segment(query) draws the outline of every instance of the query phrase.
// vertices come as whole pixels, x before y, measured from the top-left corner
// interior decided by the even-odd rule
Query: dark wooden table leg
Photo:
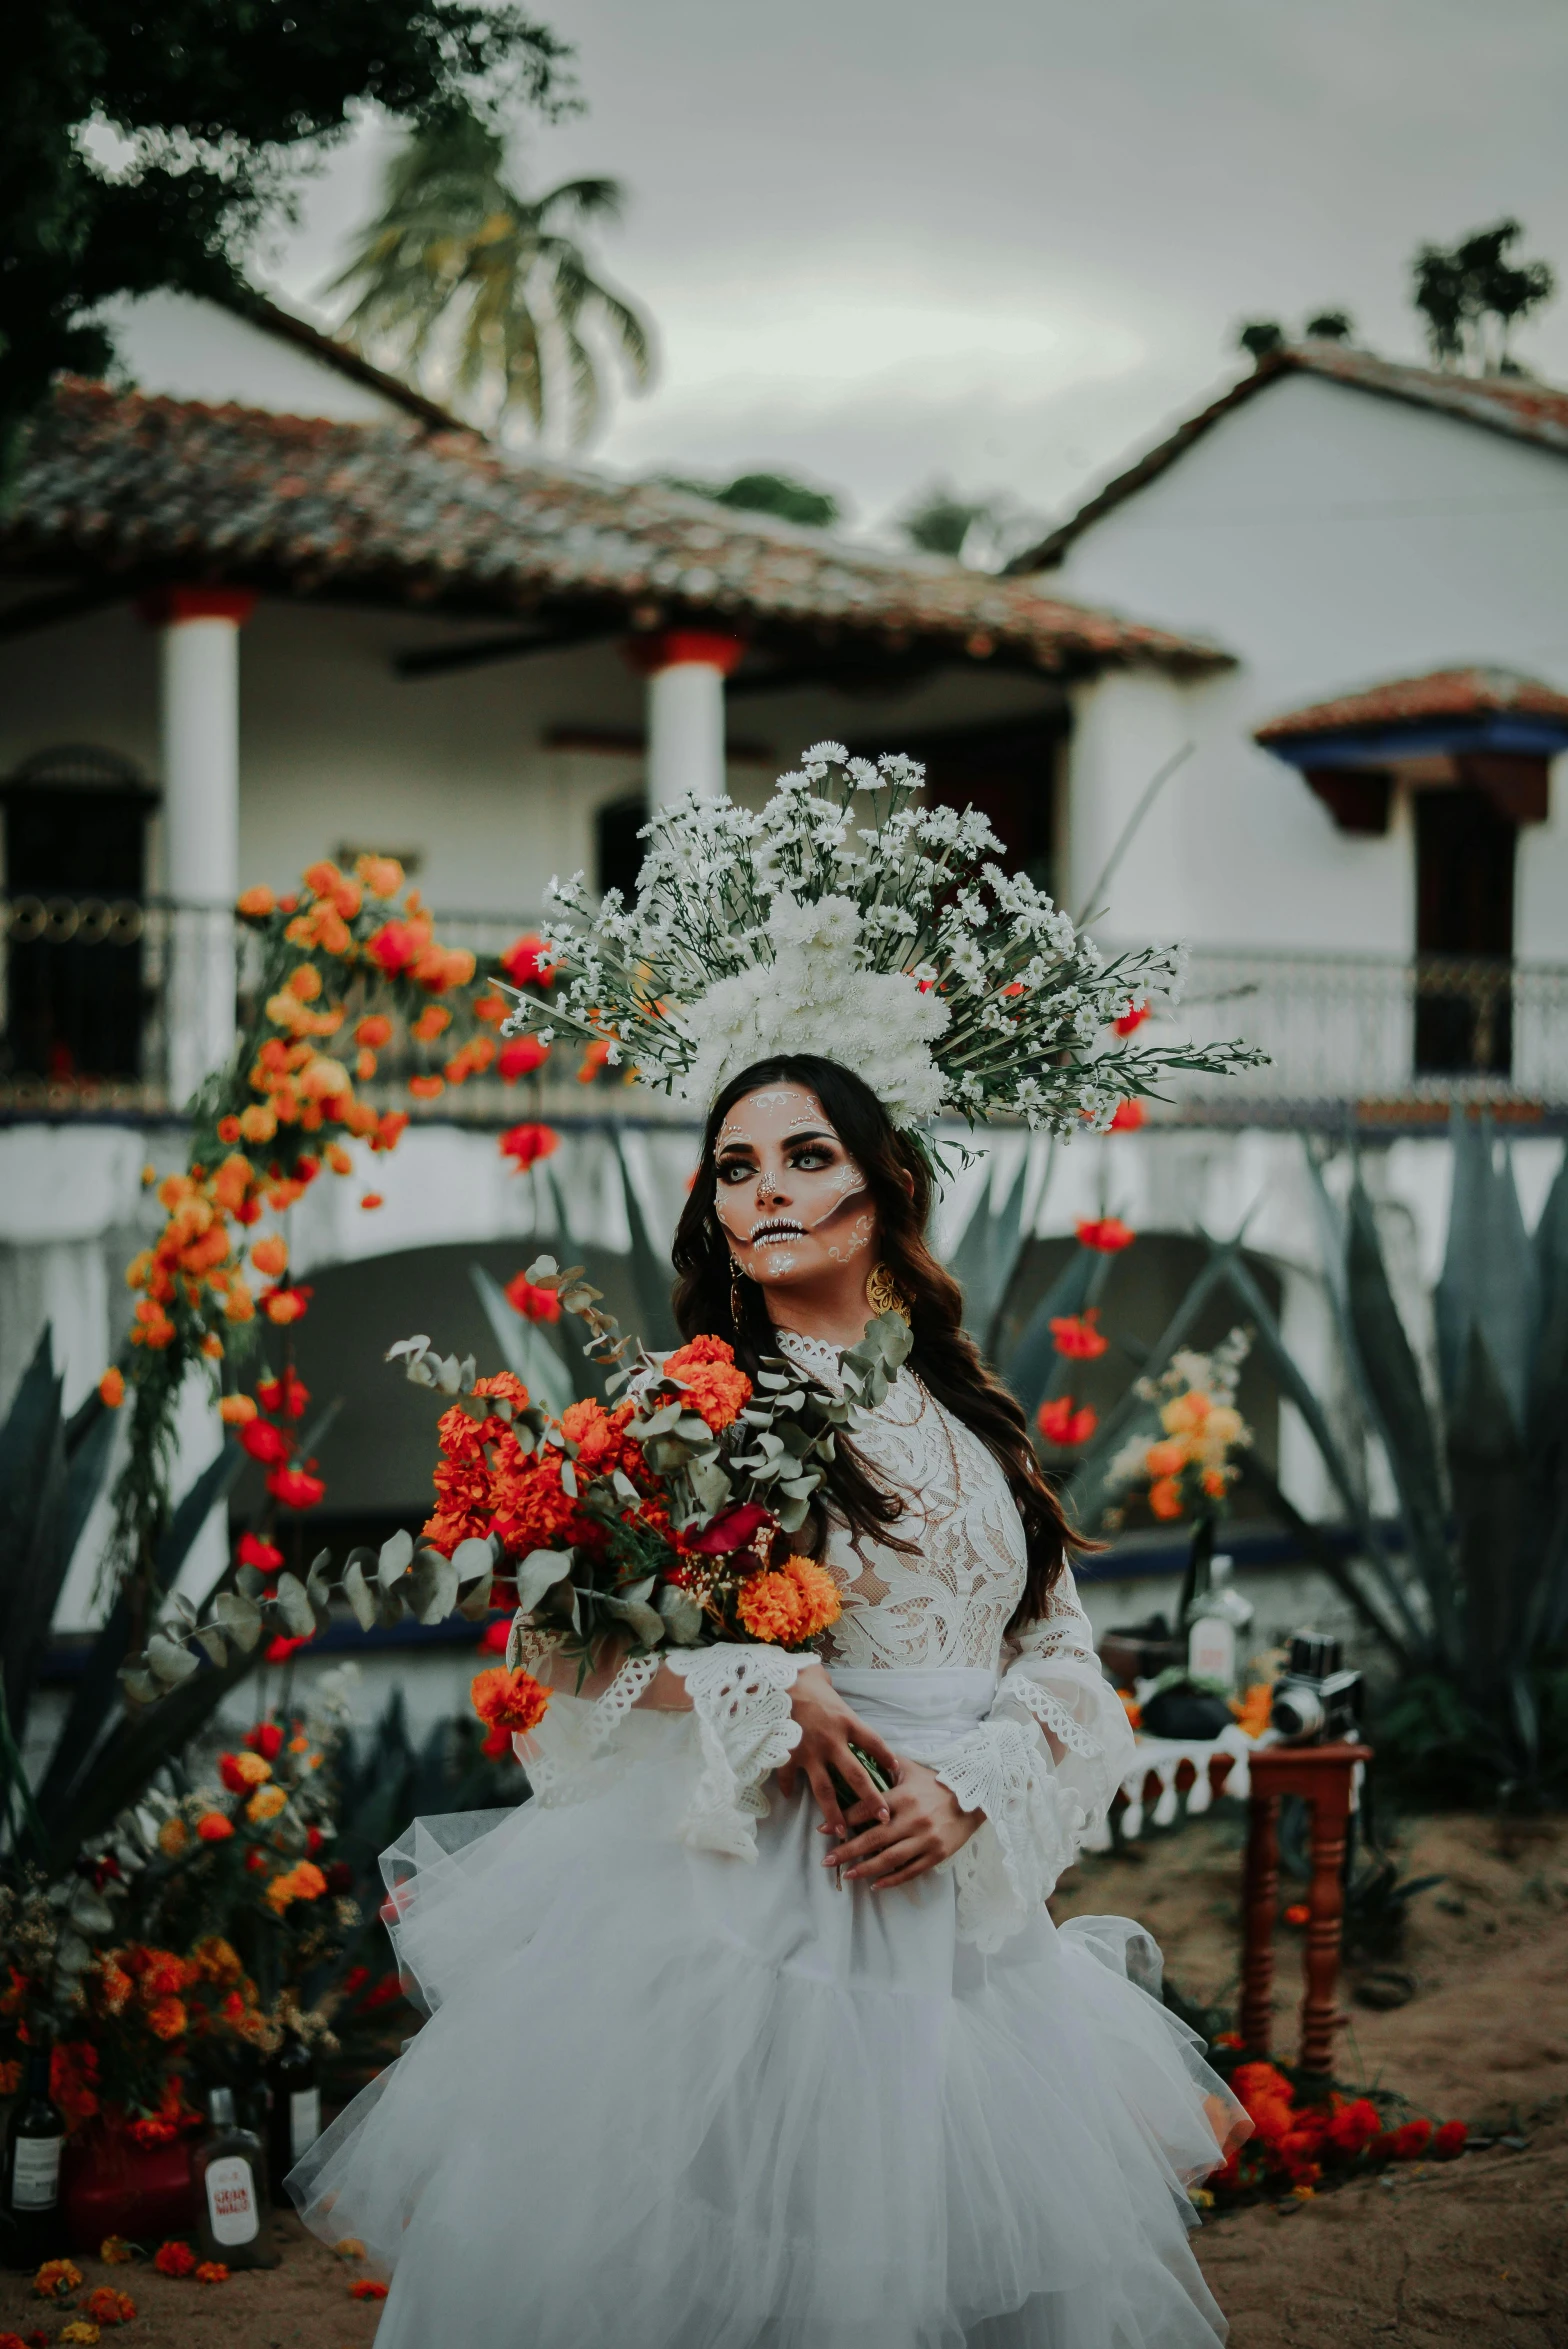
[[[1272,2028],[1273,1937],[1278,1877],[1278,1797],[1254,1791],[1250,1797],[1250,1815],[1244,1892],[1245,1936],[1240,2030],[1244,2046],[1249,2053],[1264,2056],[1270,2051]]]
[[[1300,2064],[1308,2073],[1329,2074],[1333,2068],[1335,2026],[1338,2019],[1336,2000],[1343,1927],[1343,1870],[1349,1806],[1350,1772],[1348,1765],[1340,1782],[1322,1784],[1312,1805],[1311,1849],[1312,1873],[1309,1900]]]

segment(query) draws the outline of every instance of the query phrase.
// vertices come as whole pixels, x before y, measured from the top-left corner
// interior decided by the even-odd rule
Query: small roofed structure
[[[1543,682],[1500,667],[1451,668],[1377,685],[1281,715],[1253,730],[1258,744],[1298,770],[1346,832],[1385,832],[1393,784],[1398,779],[1424,784],[1450,782],[1477,785],[1512,824],[1544,822],[1548,814],[1549,760],[1568,745],[1568,695]]]

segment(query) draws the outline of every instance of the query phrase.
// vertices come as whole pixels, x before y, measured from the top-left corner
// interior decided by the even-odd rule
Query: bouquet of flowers
[[[1170,1522],[1187,1516],[1199,1520],[1217,1515],[1241,1468],[1233,1455],[1252,1444],[1252,1433],[1234,1404],[1242,1364],[1250,1348],[1250,1332],[1236,1328],[1209,1355],[1183,1349],[1174,1354],[1170,1366],[1157,1380],[1139,1380],[1133,1392],[1158,1412],[1159,1434],[1138,1433],[1115,1454],[1107,1469],[1107,1489],[1113,1500],[1142,1488],[1153,1516]],[[1106,1512],[1106,1524],[1119,1525],[1123,1512],[1120,1505]]]
[[[841,1393],[813,1384],[782,1357],[763,1358],[755,1387],[723,1340],[702,1335],[660,1359],[619,1331],[580,1272],[540,1257],[525,1277],[590,1326],[585,1354],[606,1366],[608,1403],[585,1398],[551,1419],[510,1371],[476,1379],[472,1365],[434,1357],[425,1337],[400,1342],[410,1379],[458,1396],[440,1422],[441,1461],[434,1474],[439,1506],[423,1528],[423,1541],[462,1576],[489,1567],[515,1582],[516,1610],[504,1668],[480,1676],[474,1701],[492,1729],[529,1730],[548,1700],[525,1667],[560,1649],[586,1673],[607,1632],[623,1638],[629,1659],[656,1660],[660,1650],[745,1640],[805,1651],[837,1618],[841,1607],[835,1581],[818,1562],[793,1550],[840,1432],[852,1433],[862,1409],[878,1404],[911,1343],[908,1326],[895,1311],[872,1320],[859,1344],[840,1355]]]

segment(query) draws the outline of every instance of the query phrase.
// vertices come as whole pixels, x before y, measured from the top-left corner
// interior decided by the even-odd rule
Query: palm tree
[[[572,228],[619,219],[625,196],[620,181],[605,177],[567,180],[534,199],[523,195],[506,176],[503,137],[463,106],[445,111],[416,130],[388,167],[381,211],[363,232],[358,249],[329,291],[358,290],[344,326],[361,347],[373,344],[394,362],[416,372],[431,361],[456,394],[486,405],[495,424],[520,410],[538,433],[566,404],[573,441],[583,440],[596,423],[602,403],[601,359],[589,337],[608,345],[638,389],[651,374],[650,329],[637,307],[599,279]]]

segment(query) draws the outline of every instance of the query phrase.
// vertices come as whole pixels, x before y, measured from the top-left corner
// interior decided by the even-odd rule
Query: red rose
[[[535,1073],[549,1056],[549,1046],[536,1037],[524,1036],[510,1041],[501,1048],[497,1063],[498,1071],[503,1080],[510,1083]]]
[[[258,1417],[245,1423],[239,1431],[239,1440],[242,1447],[251,1457],[264,1465],[271,1466],[281,1463],[287,1458],[289,1447],[288,1440],[280,1429],[267,1420]]]
[[[724,1555],[748,1546],[759,1527],[770,1520],[770,1512],[759,1504],[748,1503],[737,1505],[721,1513],[705,1531],[686,1545],[691,1551],[704,1555]]]
[[[266,1478],[266,1488],[283,1506],[295,1511],[305,1511],[317,1506],[326,1495],[325,1481],[301,1468],[279,1466],[273,1469]]]
[[[254,1533],[247,1532],[241,1536],[237,1551],[238,1562],[255,1568],[265,1574],[275,1573],[283,1564],[283,1552]]]

